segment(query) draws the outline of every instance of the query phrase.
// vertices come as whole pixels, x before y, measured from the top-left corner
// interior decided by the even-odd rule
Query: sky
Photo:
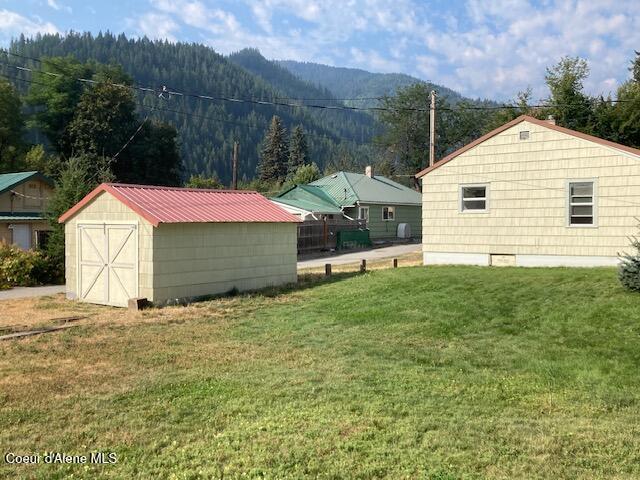
[[[588,61],[591,73],[584,89],[591,94],[615,94],[617,87],[629,77],[628,69],[636,48],[640,51],[640,11],[637,0],[428,0],[166,0],[108,1],[68,0],[0,0],[0,45],[5,45],[18,34],[33,35],[39,32],[100,31],[123,32],[129,36],[203,43],[226,55],[246,47],[257,47],[266,58],[308,61],[385,73],[400,72],[449,87],[467,96],[503,100],[513,99],[519,92],[531,86],[536,101],[548,96],[544,83],[546,68],[553,65],[563,56],[580,56]]]

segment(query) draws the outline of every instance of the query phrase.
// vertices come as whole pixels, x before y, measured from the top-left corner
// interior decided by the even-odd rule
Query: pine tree
[[[634,291],[640,291],[640,241],[637,237],[632,238],[631,247],[635,250],[635,254],[627,254],[622,256],[619,268],[618,275],[620,281],[625,288]]]
[[[288,172],[288,177],[292,177],[298,170],[302,166],[307,164],[309,160],[308,144],[304,130],[302,125],[297,125],[292,131],[289,149]]]
[[[287,160],[288,152],[288,148],[286,136],[286,130],[283,125],[281,119],[277,116],[273,116],[270,126],[264,138],[259,167],[259,177],[262,182],[281,182],[286,177],[288,164]]]
[[[24,121],[21,111],[21,101],[17,92],[9,83],[4,80],[0,80],[0,171],[15,171],[20,168],[19,161],[19,155],[23,145],[23,141],[22,137],[24,128]]]

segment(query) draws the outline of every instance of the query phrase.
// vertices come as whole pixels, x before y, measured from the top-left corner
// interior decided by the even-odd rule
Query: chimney
[[[553,115],[549,115],[546,120],[547,123],[554,125],[556,124],[555,117],[554,119]]]
[[[373,178],[374,176],[374,170],[373,166],[369,165],[365,167],[365,173],[369,178]]]

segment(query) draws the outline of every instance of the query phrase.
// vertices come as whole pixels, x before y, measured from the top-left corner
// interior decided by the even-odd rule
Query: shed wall
[[[85,222],[129,222],[138,224],[138,256],[139,260],[138,275],[139,295],[153,301],[154,297],[153,286],[153,226],[110,194],[106,192],[102,192],[88,204],[76,215],[67,221],[65,225],[65,270],[67,298],[77,299],[77,224]]]
[[[525,256],[586,256],[613,259],[621,252],[629,250],[629,236],[636,235],[640,213],[640,159],[615,150],[525,121],[491,138],[431,172],[422,178],[423,185],[422,234],[426,264],[430,253],[436,258],[447,258],[442,254],[513,254]],[[596,179],[596,227],[569,227],[567,220],[567,180]],[[459,213],[459,185],[485,183],[489,185],[489,207],[487,213]],[[522,129],[530,132],[529,140],[519,140],[519,133]]]
[[[234,288],[242,291],[295,282],[297,278],[297,223],[196,223],[192,224],[162,224],[154,230],[153,248],[154,264],[153,277],[154,291],[153,301],[160,303],[177,299],[225,293]]]

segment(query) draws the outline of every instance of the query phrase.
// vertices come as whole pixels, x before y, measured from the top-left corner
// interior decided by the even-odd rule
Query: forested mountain
[[[448,88],[420,80],[405,74],[391,73],[374,73],[359,69],[329,66],[315,63],[282,60],[277,63],[288,70],[302,80],[327,89],[336,97],[340,99],[349,99],[356,98],[364,100],[359,101],[345,101],[347,105],[362,106],[377,106],[377,101],[368,98],[395,94],[398,89],[419,83],[427,83],[430,89],[435,89],[438,94],[447,98],[452,105],[463,99],[460,94]]]
[[[141,113],[174,124],[178,130],[186,176],[196,172],[207,175],[217,174],[227,184],[230,178],[231,156],[234,140],[240,143],[239,177],[247,180],[255,177],[261,141],[273,115],[278,115],[288,130],[301,123],[308,135],[310,158],[321,167],[347,153],[366,163],[371,150],[368,145],[377,128],[370,116],[347,111],[328,114],[326,110],[258,104],[256,100],[272,101],[295,94],[316,94],[319,90],[296,79],[281,69],[280,79],[269,75],[264,67],[260,76],[251,73],[251,63],[241,67],[204,45],[128,38],[124,35],[73,33],[66,35],[45,35],[32,38],[21,37],[11,43],[10,50],[23,57],[8,57],[7,62],[36,69],[41,69],[41,62],[26,59],[70,55],[83,62],[93,59],[99,62],[120,64],[133,79],[135,84],[155,88],[156,93],[137,91],[136,96]],[[187,95],[160,94],[163,87],[178,92],[205,94],[216,99],[206,100]],[[11,70],[11,76],[31,80],[30,73]],[[14,79],[15,85],[24,92],[29,84]],[[240,102],[224,100],[224,98],[244,99]]]
[[[277,100],[284,103],[294,103],[304,105],[335,106],[344,105],[326,88],[315,85],[299,78],[276,62],[267,60],[257,49],[247,48],[231,55],[227,59],[260,78],[282,93],[282,97]],[[356,140],[361,143],[365,142],[375,130],[379,130],[373,117],[364,112],[344,110],[316,109],[313,113],[314,118],[340,135],[347,138],[352,138],[354,132],[360,131],[361,137]]]

